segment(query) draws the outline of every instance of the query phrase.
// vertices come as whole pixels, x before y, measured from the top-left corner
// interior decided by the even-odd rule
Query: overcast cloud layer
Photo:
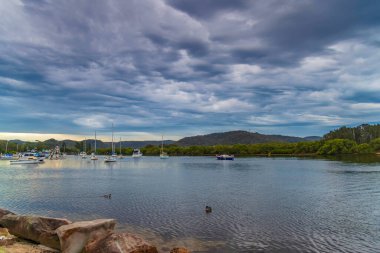
[[[96,130],[105,133],[110,131],[110,125],[114,121],[116,131],[160,136],[161,132],[170,137],[241,129],[261,132],[303,136],[320,135],[339,126],[366,123],[378,123],[380,118],[380,1],[360,0],[299,1],[263,0],[248,1],[242,0],[112,0],[67,0],[63,1],[43,0],[0,0],[0,132],[30,132],[76,134],[87,134]]]

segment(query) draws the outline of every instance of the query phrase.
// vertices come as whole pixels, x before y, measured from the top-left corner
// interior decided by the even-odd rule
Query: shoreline
[[[99,219],[87,221],[70,221],[66,219],[32,215],[19,215],[5,209],[0,209],[0,253],[104,253],[123,253],[127,252],[140,253],[157,253],[161,252],[180,253],[191,253],[187,248],[174,246],[170,248],[164,247],[157,247],[147,242],[140,234],[127,232],[119,227],[115,228],[116,224],[116,220],[112,219]]]

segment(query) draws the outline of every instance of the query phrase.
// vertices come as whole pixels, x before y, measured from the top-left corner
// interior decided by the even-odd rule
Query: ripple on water
[[[74,220],[92,219],[104,217],[116,218],[119,224],[118,228],[140,234],[165,250],[177,246],[183,246],[201,252],[380,252],[379,237],[380,226],[378,222],[380,215],[380,169],[378,165],[360,167],[356,164],[342,164],[338,162],[311,160],[253,158],[241,159],[228,163],[221,163],[212,158],[192,157],[180,158],[172,157],[164,162],[157,158],[145,157],[139,160],[126,159],[113,165],[107,165],[101,161],[93,163],[74,158],[61,161],[48,161],[44,164],[36,166],[10,166],[0,160],[0,206],[20,213],[46,215],[58,217],[62,216]],[[212,214],[205,214],[204,209],[205,205],[210,205],[214,208]],[[112,192],[112,199],[105,199],[100,196]]]

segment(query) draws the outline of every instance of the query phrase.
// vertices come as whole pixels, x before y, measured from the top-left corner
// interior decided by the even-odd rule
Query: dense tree
[[[324,143],[320,148],[317,153],[323,155],[327,155],[346,154],[357,153],[357,145],[355,141],[344,139],[332,139],[334,140],[329,140]]]
[[[373,140],[377,138],[380,138],[380,125],[378,124],[374,125],[364,124],[359,126],[351,128],[345,126],[338,129],[332,131],[325,135],[324,138],[325,140],[340,139],[345,139],[352,140],[359,144],[364,143],[368,143]]]

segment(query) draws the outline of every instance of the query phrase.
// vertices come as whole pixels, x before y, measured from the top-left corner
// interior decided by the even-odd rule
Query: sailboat
[[[119,145],[120,143],[119,151],[120,155],[119,153],[119,159],[123,159],[122,152],[121,151],[121,147],[122,143],[121,140],[121,136],[120,138]]]
[[[82,150],[85,150],[81,152],[80,155],[82,159],[86,159],[87,158],[86,147],[86,139],[85,137],[84,144],[84,149]]]
[[[116,162],[116,160],[114,156],[114,150],[113,135],[113,123],[112,125],[112,142],[111,147],[112,151],[110,152],[112,152],[110,156],[108,156],[105,158],[105,162]]]
[[[96,135],[96,130],[95,133],[95,138],[94,149],[94,153],[91,154],[91,160],[98,160],[98,157],[96,155],[96,140],[97,142]]]
[[[168,159],[169,157],[169,155],[165,152],[163,150],[163,134],[162,136],[161,150],[160,153],[160,159]]]

